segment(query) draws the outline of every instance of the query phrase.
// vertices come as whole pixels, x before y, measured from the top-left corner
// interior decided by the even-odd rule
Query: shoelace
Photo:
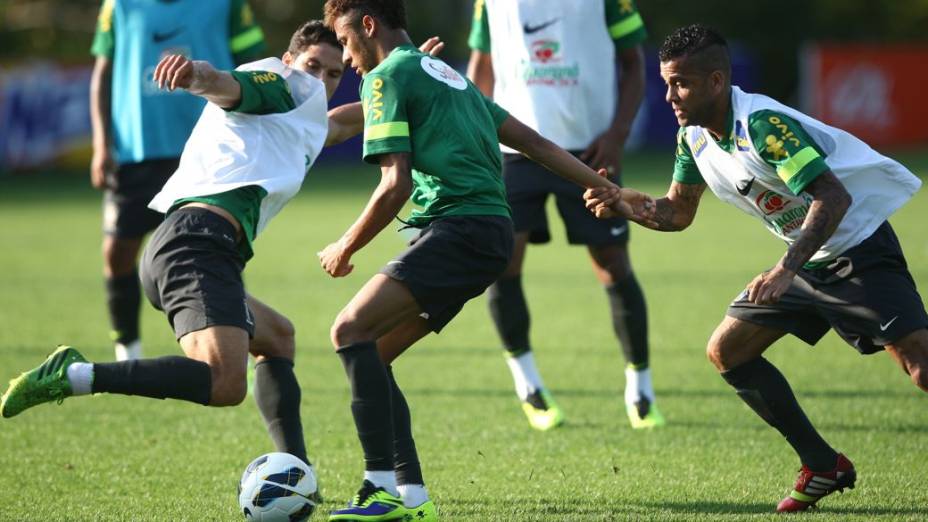
[[[368,499],[382,489],[378,487],[371,487],[367,484],[364,484],[358,492],[354,498],[352,502],[354,506],[363,506]]]

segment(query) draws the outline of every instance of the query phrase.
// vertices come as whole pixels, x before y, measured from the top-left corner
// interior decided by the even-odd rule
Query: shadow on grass
[[[775,503],[704,501],[696,500],[691,502],[666,501],[662,502],[638,502],[633,504],[651,510],[662,510],[682,514],[775,514]],[[904,516],[922,514],[928,514],[928,509],[920,507],[905,507],[901,508],[881,507],[834,507],[826,505],[813,511],[824,515],[833,514],[856,515],[891,516]]]

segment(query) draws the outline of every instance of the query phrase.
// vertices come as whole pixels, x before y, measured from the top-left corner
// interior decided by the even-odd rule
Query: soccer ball
[[[301,522],[307,520],[315,510],[315,502],[311,499],[317,491],[317,482],[313,469],[295,456],[287,453],[270,453],[258,457],[247,466],[239,485],[239,501],[242,512],[246,520],[259,522]]]

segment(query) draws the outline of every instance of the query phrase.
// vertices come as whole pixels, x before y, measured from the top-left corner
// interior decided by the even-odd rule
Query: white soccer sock
[[[67,375],[72,391],[73,395],[86,395],[92,393],[93,373],[93,363],[71,363],[67,369]]]
[[[532,350],[528,351],[516,357],[507,357],[507,363],[512,374],[517,395],[522,401],[526,400],[531,393],[544,388],[543,382],[535,364]]]
[[[399,494],[395,477],[395,472],[391,470],[392,471],[364,471],[364,479],[369,481],[378,487],[380,487],[392,495],[399,496]]]
[[[138,339],[127,344],[117,343],[115,345],[115,356],[117,361],[135,360],[142,358],[142,348],[141,341]]]
[[[640,400],[641,395],[644,395],[647,399],[653,403],[655,398],[652,386],[650,370],[649,368],[637,370],[632,367],[627,367],[625,371],[626,380],[625,397],[626,404],[633,404]]]
[[[405,484],[397,486],[405,507],[409,508],[413,508],[421,505],[429,500],[429,496],[423,484]]]

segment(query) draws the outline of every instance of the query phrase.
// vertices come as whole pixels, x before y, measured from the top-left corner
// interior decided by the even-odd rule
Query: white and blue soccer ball
[[[239,501],[241,510],[246,520],[258,522],[301,522],[307,520],[315,510],[316,505],[314,501],[317,491],[317,481],[313,469],[295,456],[287,453],[270,453],[258,457],[247,466],[239,485]]]

